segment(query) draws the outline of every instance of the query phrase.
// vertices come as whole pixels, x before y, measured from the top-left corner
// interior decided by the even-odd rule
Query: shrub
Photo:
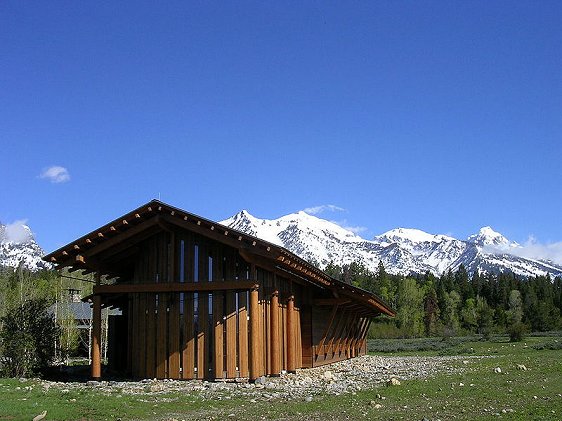
[[[562,350],[562,341],[554,340],[546,342],[537,344],[531,347],[537,350],[546,350],[544,349],[551,350]]]
[[[47,303],[43,300],[34,299],[26,301],[20,306],[10,309],[2,319],[0,335],[1,374],[10,377],[28,377],[43,372],[54,360],[56,343],[60,335],[60,331],[52,315],[47,313]]]
[[[526,327],[523,323],[519,322],[516,322],[509,326],[508,331],[509,336],[510,338],[510,342],[521,342],[524,338],[526,331]]]

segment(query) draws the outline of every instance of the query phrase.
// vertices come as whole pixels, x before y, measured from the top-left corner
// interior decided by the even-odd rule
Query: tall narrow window
[[[210,283],[213,279],[213,257],[209,255],[208,258],[208,280]]]
[[[198,282],[199,278],[199,249],[198,245],[195,245],[194,248],[194,282]]]
[[[180,292],[180,315],[183,315],[184,313],[184,293],[182,292]]]
[[[185,245],[184,240],[180,240],[180,252],[179,250],[180,255],[179,258],[180,266],[179,271],[180,269],[180,282],[184,282],[185,280],[185,255],[184,253],[185,249]]]

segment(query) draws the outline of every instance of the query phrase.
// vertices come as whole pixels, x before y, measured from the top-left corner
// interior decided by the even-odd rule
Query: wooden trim
[[[94,379],[101,379],[101,296],[96,296],[93,300],[93,308],[92,331],[91,367],[91,377]],[[100,282],[100,274],[96,272],[95,281],[97,286]]]
[[[237,326],[236,301],[236,297],[235,292],[230,291],[226,293],[226,310],[225,314],[226,318],[226,364],[227,378],[236,378],[236,330]]]
[[[183,372],[182,374],[184,379],[194,379],[195,355],[195,342],[196,340],[194,334],[194,297],[193,293],[186,293],[184,297],[184,337],[183,360]]]
[[[281,370],[280,367],[280,355],[279,332],[279,308],[278,291],[274,291],[271,297],[270,310],[270,328],[271,350],[271,374],[275,375],[279,375]]]
[[[252,289],[250,292],[250,301],[249,306],[250,316],[250,348],[249,371],[249,377],[250,381],[255,381],[259,376],[259,353],[261,350],[258,342],[259,340],[259,312],[258,289]]]
[[[214,352],[213,359],[214,365],[213,370],[215,379],[219,379],[223,378],[223,373],[224,369],[223,364],[224,357],[223,350],[223,341],[224,337],[223,333],[224,329],[223,318],[223,294],[219,293],[213,294],[212,301],[213,299],[214,335]]]
[[[248,377],[248,365],[249,361],[248,354],[248,323],[247,292],[240,292],[238,295],[239,312],[238,319],[238,343],[239,347],[238,351],[239,377]]]
[[[287,305],[287,371],[295,373],[296,369],[296,363],[295,358],[296,354],[295,345],[296,340],[295,336],[294,321],[295,317],[294,312],[294,296],[290,296],[288,300]]]
[[[148,292],[153,293],[176,292],[205,292],[227,290],[249,290],[258,287],[255,281],[237,281],[211,282],[201,281],[203,282],[187,283],[174,282],[170,283],[150,283],[128,284],[96,285],[93,289],[93,295],[121,294],[126,293],[144,293]]]

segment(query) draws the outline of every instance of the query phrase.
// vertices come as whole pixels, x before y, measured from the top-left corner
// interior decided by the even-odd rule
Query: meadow
[[[231,397],[224,399],[220,392],[212,399],[203,399],[199,393],[182,394],[175,392],[146,396],[142,394],[130,395],[116,392],[109,394],[93,389],[82,390],[54,388],[46,390],[38,379],[0,379],[0,420],[29,420],[46,410],[45,420],[150,420],[237,419],[358,420],[362,419],[379,420],[562,420],[562,331],[539,336],[529,336],[522,342],[511,343],[506,336],[494,336],[487,342],[476,337],[375,340],[369,343],[370,352],[379,355],[418,355],[422,356],[456,355],[467,356],[457,361],[464,368],[458,372],[443,372],[428,378],[402,381],[399,386],[381,386],[337,396],[326,394],[315,395],[312,400],[253,400]]]

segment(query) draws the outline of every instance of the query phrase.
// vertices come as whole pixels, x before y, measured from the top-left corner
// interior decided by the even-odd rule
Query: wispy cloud
[[[354,233],[354,234],[358,235],[369,230],[368,229],[367,227],[359,226],[350,226],[347,222],[346,220],[342,221],[331,221],[333,222],[345,229]]]
[[[311,215],[315,215],[320,214],[327,211],[332,212],[340,212],[345,211],[345,209],[341,207],[335,205],[329,204],[325,204],[327,205],[322,205],[311,207],[305,208],[304,211],[305,212]]]
[[[47,168],[38,176],[42,179],[48,179],[52,183],[62,183],[70,181],[70,175],[68,171],[65,167],[59,166],[52,166]]]
[[[550,260],[558,264],[562,264],[562,242],[550,243],[540,243],[533,236],[529,236],[528,240],[520,247],[510,250],[512,253],[522,257],[535,259]]]
[[[5,227],[5,232],[6,240],[16,243],[22,243],[28,240],[30,235],[30,232],[26,226],[27,220],[17,220],[12,223],[7,224]]]
[[[523,245],[511,245],[488,246],[484,248],[484,252],[489,253],[507,253],[525,258],[537,260],[549,260],[557,264],[562,265],[562,242],[546,243],[540,243],[532,234]]]

